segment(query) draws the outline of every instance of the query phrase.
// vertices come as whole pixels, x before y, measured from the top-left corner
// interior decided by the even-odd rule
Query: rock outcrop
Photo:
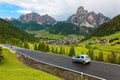
[[[86,9],[85,11],[83,7],[79,7],[76,13],[77,14],[74,14],[67,19],[68,22],[71,22],[77,25],[78,26],[82,26],[91,27],[95,27],[99,26],[99,25],[104,23],[105,22],[109,21],[110,19],[110,18],[105,16],[101,13],[96,14],[95,12],[88,12]]]
[[[50,25],[55,23],[57,21],[55,19],[47,14],[46,15],[42,15],[42,16],[36,13],[27,13],[29,14],[22,15],[17,19],[15,20],[21,21],[19,22],[25,23],[33,21],[33,22],[37,22],[37,23],[42,25],[43,24],[50,24]],[[11,20],[13,20],[12,18]]]

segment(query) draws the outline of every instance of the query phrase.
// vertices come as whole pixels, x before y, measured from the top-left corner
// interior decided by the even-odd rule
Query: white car
[[[72,58],[72,62],[82,62],[83,64],[90,63],[91,60],[88,55],[84,54],[82,54],[78,56]]]

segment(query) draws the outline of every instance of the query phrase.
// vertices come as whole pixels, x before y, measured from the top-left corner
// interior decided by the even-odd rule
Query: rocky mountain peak
[[[30,21],[37,22],[39,24],[53,24],[57,21],[55,19],[47,14],[43,15],[42,16],[37,13],[27,13],[29,14],[21,15],[17,20],[23,23],[32,22]]]
[[[77,10],[77,12],[81,12],[84,11],[84,7],[82,6],[80,6]]]
[[[42,24],[41,21],[42,23],[42,19],[41,15],[40,15],[36,13],[27,13],[29,14],[21,15],[18,19],[18,20],[24,23],[32,21],[36,21],[38,23]]]
[[[44,23],[50,24],[54,24],[56,22],[55,19],[47,14],[46,14],[42,16],[43,22]]]
[[[76,13],[68,18],[67,21],[71,22],[77,25],[77,26],[81,26],[92,27],[96,27],[105,22],[109,21],[111,19],[105,16],[101,13],[96,14],[94,11],[90,12],[88,12],[88,11],[84,9],[85,8],[81,6],[81,7],[78,8]]]
[[[78,8],[76,13],[79,14],[83,14],[87,13],[87,10],[84,10],[84,7],[82,6]]]
[[[105,16],[101,13],[98,13],[99,16]]]
[[[3,20],[9,21],[7,22],[15,20],[17,19],[14,18],[6,18]]]

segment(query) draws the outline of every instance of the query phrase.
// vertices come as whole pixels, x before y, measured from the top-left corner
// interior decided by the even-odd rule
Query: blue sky
[[[18,6],[13,5],[4,3],[5,4],[0,4],[0,17],[4,18],[9,17],[7,18],[15,17],[16,18],[20,16],[21,14],[17,12],[17,10],[21,10],[22,8]]]
[[[48,14],[53,17],[57,20],[65,20],[71,15],[75,13],[76,13],[77,8],[81,6],[84,6],[85,10],[88,10],[88,12],[94,11],[95,13],[99,13],[99,12],[104,14],[106,16],[112,18],[117,15],[120,14],[120,0],[0,0],[0,18],[13,18],[11,17],[18,18],[20,15],[28,13],[35,12],[41,15]]]

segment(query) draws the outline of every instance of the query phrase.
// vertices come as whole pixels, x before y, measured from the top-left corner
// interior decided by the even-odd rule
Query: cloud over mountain
[[[24,13],[31,11],[36,12],[43,15],[44,14],[48,14],[52,16],[58,20],[63,20],[67,19],[67,17],[74,13],[77,7],[78,8],[80,6],[84,6],[87,10],[91,11],[95,11],[97,13],[101,12],[102,13],[105,15],[110,16],[108,17],[113,17],[118,14],[119,14],[120,10],[120,4],[119,6],[120,1],[118,0],[48,0],[50,1],[46,0],[0,0],[0,4],[6,3],[9,4],[19,6],[24,9],[22,10],[18,10],[15,12],[22,12],[20,13],[26,12]],[[26,10],[28,11],[25,11]]]

